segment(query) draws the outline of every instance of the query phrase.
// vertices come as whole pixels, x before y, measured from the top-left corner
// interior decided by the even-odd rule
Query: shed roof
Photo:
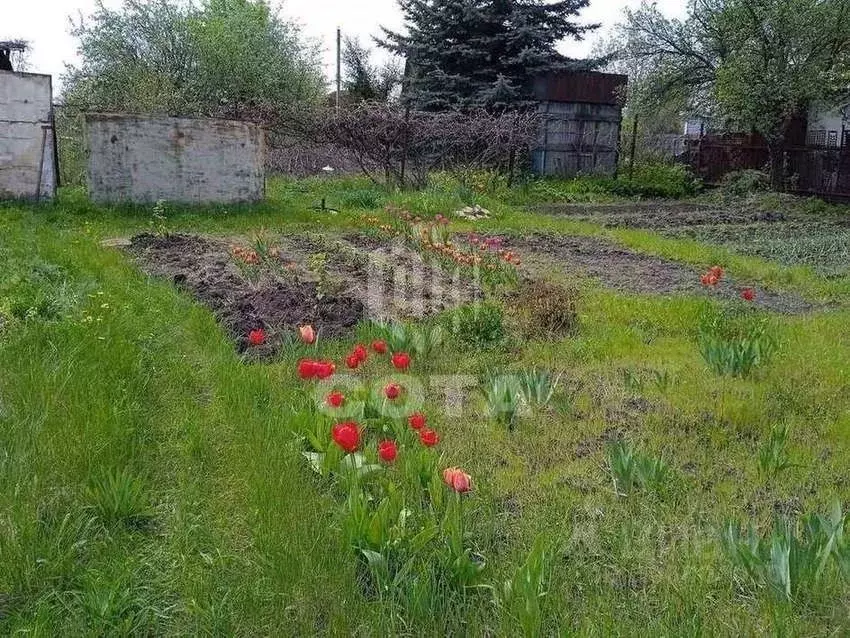
[[[546,101],[599,104],[617,106],[622,104],[624,96],[624,90],[628,84],[628,77],[624,75],[603,73],[588,71],[564,71],[540,76],[535,80],[535,96],[538,100]]]

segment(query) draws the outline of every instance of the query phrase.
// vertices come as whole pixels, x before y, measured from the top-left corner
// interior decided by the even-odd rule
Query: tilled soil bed
[[[234,247],[246,248],[248,242],[243,238],[230,239],[177,234],[162,236],[143,234],[133,238],[126,247],[143,271],[153,276],[167,278],[211,309],[230,334],[240,351],[248,350],[248,333],[259,328],[265,329],[268,339],[264,346],[250,349],[259,356],[272,356],[287,338],[292,338],[298,325],[312,324],[324,338],[348,335],[362,319],[402,319],[426,316],[477,298],[477,289],[467,283],[455,281],[435,265],[425,264],[417,252],[398,246],[385,259],[379,250],[361,250],[348,241],[315,235],[280,237],[258,264],[246,264],[233,254]],[[325,265],[319,271],[310,263],[319,254]]]
[[[789,218],[785,213],[759,210],[754,208],[725,208],[696,203],[642,202],[635,203],[590,205],[572,204],[547,204],[539,207],[537,211],[545,214],[570,217],[575,219],[592,221],[607,227],[645,228],[654,230],[685,226],[686,227],[712,225],[766,223],[784,222]]]
[[[622,246],[598,237],[548,235],[537,234],[505,240],[505,245],[517,250],[523,255],[525,263],[532,266],[557,265],[568,272],[593,277],[609,288],[642,294],[708,294],[699,281],[700,273],[689,266],[678,262],[631,251]],[[801,313],[811,310],[814,306],[797,295],[778,293],[757,288],[754,304],[761,308],[784,313]],[[730,299],[738,299],[742,285],[726,276],[717,287],[711,290],[711,294]]]

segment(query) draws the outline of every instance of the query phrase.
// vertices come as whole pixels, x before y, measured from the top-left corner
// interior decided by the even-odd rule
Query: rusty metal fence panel
[[[783,162],[786,189],[792,192],[829,197],[850,198],[850,143],[839,146],[829,144],[830,138],[825,135],[823,145],[792,147],[785,150]],[[768,172],[770,168],[770,154],[766,146],[739,140],[735,141],[707,138],[688,142],[685,158],[698,177],[708,184],[718,185],[726,174],[740,170],[751,169]]]

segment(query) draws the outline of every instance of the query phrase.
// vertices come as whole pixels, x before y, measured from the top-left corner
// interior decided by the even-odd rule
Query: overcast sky
[[[1,0],[4,6],[0,11],[0,40],[21,39],[29,41],[32,46],[29,71],[57,76],[63,72],[65,63],[76,61],[76,43],[68,33],[68,16],[91,13],[97,0]],[[325,49],[326,74],[330,79],[334,72],[333,51],[336,27],[340,26],[347,35],[359,35],[363,40],[379,32],[380,25],[396,28],[402,26],[396,0],[286,0],[280,3],[283,15],[293,18],[302,24],[305,34],[318,40]],[[623,8],[638,6],[641,0],[591,0],[590,6],[582,15],[583,21],[601,23],[607,28],[619,21]],[[590,53],[593,37],[582,43],[565,43],[561,51],[576,58]],[[682,15],[686,0],[658,0],[658,7],[672,15]],[[119,6],[122,0],[104,0],[105,6]]]

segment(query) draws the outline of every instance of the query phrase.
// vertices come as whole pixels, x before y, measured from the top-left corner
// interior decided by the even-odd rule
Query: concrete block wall
[[[160,200],[193,204],[250,202],[262,200],[265,194],[265,146],[263,130],[255,124],[222,120],[177,118],[137,115],[89,113],[85,115],[85,129],[89,195],[96,202],[153,203]]]
[[[52,105],[52,76],[0,71],[0,198],[50,199],[55,196],[57,182]]]

